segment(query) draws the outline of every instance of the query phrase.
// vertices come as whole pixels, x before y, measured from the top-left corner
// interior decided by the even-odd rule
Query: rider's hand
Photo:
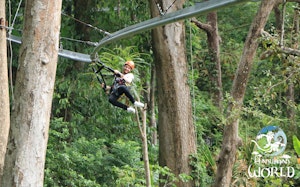
[[[114,74],[119,75],[122,79],[123,75],[120,71],[116,70],[114,70]]]

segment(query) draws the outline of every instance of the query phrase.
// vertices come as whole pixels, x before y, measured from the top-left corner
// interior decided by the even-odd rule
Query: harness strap
[[[105,80],[101,71],[104,67],[105,66],[100,66],[98,70],[96,70],[93,66],[93,70],[96,75],[98,81],[101,85],[104,84],[103,89],[105,92],[107,87]],[[99,75],[100,73],[100,77]]]

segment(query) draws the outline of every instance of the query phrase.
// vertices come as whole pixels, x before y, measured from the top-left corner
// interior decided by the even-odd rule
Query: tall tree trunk
[[[204,24],[200,22],[194,18],[192,21],[198,28],[203,29],[206,33],[207,35],[208,49],[209,52],[206,58],[207,65],[209,68],[209,77],[212,84],[212,98],[214,105],[218,107],[221,112],[223,109],[223,98],[222,77],[221,67],[220,52],[220,37],[218,31],[217,16],[217,12],[212,12],[207,14],[207,24]]]
[[[3,170],[6,150],[7,146],[8,137],[10,124],[10,119],[9,98],[8,75],[7,60],[7,55],[6,34],[6,29],[1,26],[5,26],[6,21],[5,20],[6,16],[5,15],[5,2],[6,1],[2,0],[0,2],[0,185],[1,183],[1,179],[3,174]]]
[[[25,7],[25,19],[22,44],[19,53],[19,65],[16,79],[14,108],[11,118],[11,127],[8,145],[8,149],[5,160],[5,166],[2,185],[6,187],[13,186],[35,186],[39,187],[43,186],[45,157],[47,145],[50,116],[58,55],[59,36],[60,30],[61,7],[62,1],[58,0],[53,1],[47,0],[27,0]]]
[[[90,24],[92,20],[91,19],[92,10],[93,10],[96,5],[96,3],[92,0],[78,0],[74,1],[74,17],[79,20],[83,21],[85,23]],[[86,25],[82,23],[77,21],[76,23],[75,21],[75,28],[76,36],[80,37],[78,38],[79,40],[88,41],[90,40],[90,36],[91,28]],[[80,62],[76,62],[75,65],[75,67],[77,71],[80,70],[80,72],[87,63]],[[85,46],[81,45],[79,45],[76,50],[81,51],[83,50]]]
[[[152,33],[156,72],[157,78],[158,106],[158,115],[159,151],[159,162],[161,166],[167,166],[178,177],[180,173],[191,174],[191,168],[189,164],[189,155],[190,155],[196,152],[195,134],[194,130],[191,105],[190,90],[187,81],[188,81],[187,76],[188,75],[186,54],[185,49],[185,27],[183,21],[170,24],[154,29]],[[169,12],[177,10],[182,8],[184,1],[178,1],[167,11]],[[151,10],[153,17],[158,15],[158,10],[155,4],[150,0]],[[163,7],[167,7],[173,3],[173,0],[161,0],[157,2]],[[179,181],[176,186],[184,187],[193,186],[193,181],[186,183]]]
[[[237,70],[235,76],[231,93],[232,102],[229,105],[227,113],[227,119],[224,130],[223,141],[221,151],[217,163],[218,168],[215,182],[214,187],[226,187],[230,186],[232,176],[232,172],[233,168],[236,158],[237,149],[241,144],[241,140],[238,135],[238,128],[240,113],[242,106],[247,84],[253,61],[259,42],[258,40],[260,36],[261,32],[265,25],[270,13],[272,10],[277,0],[263,0],[250,28],[245,44],[242,56]]]

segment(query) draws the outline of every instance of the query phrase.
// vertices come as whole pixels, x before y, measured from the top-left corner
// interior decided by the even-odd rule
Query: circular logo
[[[253,140],[251,141],[255,143],[258,152],[266,156],[276,156],[280,154],[285,150],[287,143],[287,138],[283,130],[276,126],[267,126],[260,130],[257,136],[255,141]]]

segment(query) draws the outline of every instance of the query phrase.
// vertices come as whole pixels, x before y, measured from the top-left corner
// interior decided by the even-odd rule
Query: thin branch
[[[268,94],[271,90],[272,89],[277,86],[284,83],[288,80],[293,76],[295,72],[290,73],[292,74],[288,74],[290,75],[283,80],[273,85],[268,88],[267,92]]]

